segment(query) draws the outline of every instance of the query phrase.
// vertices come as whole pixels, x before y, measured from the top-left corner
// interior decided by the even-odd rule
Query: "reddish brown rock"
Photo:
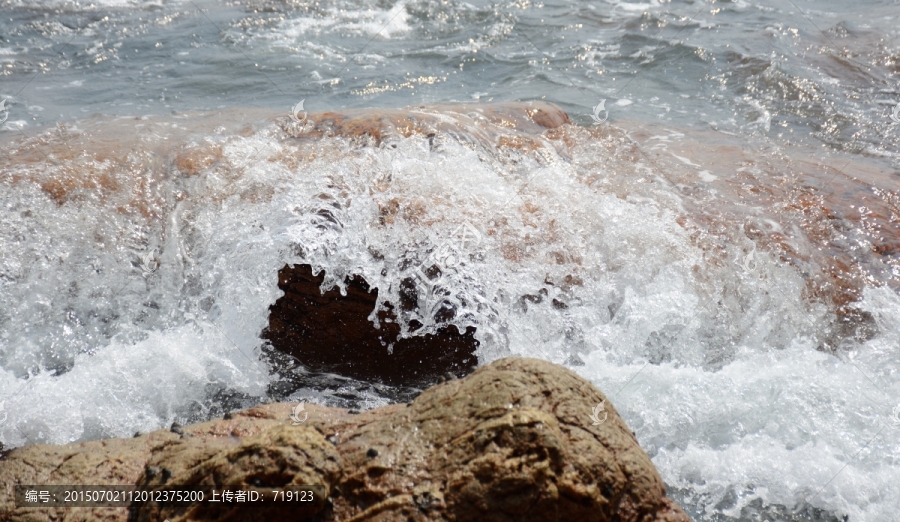
[[[443,104],[410,107],[402,109],[357,109],[312,114],[301,124],[286,118],[282,118],[282,126],[285,131],[297,138],[318,140],[326,136],[338,136],[372,139],[377,145],[392,137],[429,136],[444,133],[459,137],[471,135],[477,138],[482,145],[510,146],[531,149],[539,147],[535,139],[548,129],[554,129],[571,122],[567,113],[554,104],[543,102],[525,102],[481,104]]]
[[[378,289],[373,289],[359,276],[346,280],[346,296],[336,288],[322,293],[320,287],[325,277],[324,273],[313,275],[311,265],[297,265],[280,269],[278,287],[286,293],[270,309],[269,325],[262,335],[279,351],[293,356],[310,370],[330,372],[361,380],[376,381],[392,385],[428,385],[449,373],[459,377],[467,375],[477,363],[475,352],[479,343],[474,337],[475,329],[471,327],[461,334],[455,326],[441,327],[436,333],[400,339],[400,329],[396,317],[390,309],[378,312],[379,329],[368,319],[378,301]]]

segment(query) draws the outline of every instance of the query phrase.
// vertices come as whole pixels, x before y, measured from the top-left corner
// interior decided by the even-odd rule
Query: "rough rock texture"
[[[391,309],[378,311],[379,329],[368,319],[378,300],[378,289],[371,289],[365,280],[357,276],[346,280],[346,295],[342,296],[337,287],[322,294],[320,287],[325,277],[324,272],[314,276],[310,265],[286,266],[279,271],[278,287],[286,293],[270,307],[269,327],[261,334],[279,351],[293,356],[310,370],[331,372],[361,380],[376,381],[392,385],[428,385],[448,373],[461,377],[469,373],[477,363],[475,352],[479,343],[474,337],[475,329],[471,327],[461,334],[455,326],[443,327],[437,333],[399,339],[400,328]]]
[[[151,456],[153,448],[167,440],[178,439],[178,435],[165,431],[157,431],[141,437],[132,439],[110,439],[58,446],[50,445],[32,445],[10,451],[0,457],[0,521],[14,521],[87,520],[109,522],[127,520],[124,509],[101,509],[79,508],[68,513],[62,508],[45,509],[15,508],[13,494],[15,484],[31,485],[52,484],[67,485],[134,484],[144,469],[144,464]],[[84,518],[75,518],[76,514]]]
[[[369,412],[351,427],[335,426],[346,470],[341,482],[342,498],[334,504],[339,519],[382,520],[494,520],[498,521],[595,520],[683,520],[687,518],[665,498],[665,489],[658,474],[626,425],[612,410],[605,423],[593,427],[588,414],[605,397],[588,382],[569,371],[545,362],[529,359],[504,359],[477,371],[465,379],[452,381],[429,389],[408,407],[393,407],[390,416]],[[369,447],[379,452],[376,458],[367,457]]]
[[[568,114],[555,104],[537,101],[506,103],[459,103],[409,107],[404,109],[350,109],[339,112],[327,112],[310,114],[301,124],[283,117],[283,129],[296,138],[318,140],[326,136],[341,136],[353,138],[364,138],[378,144],[400,137],[419,135],[431,137],[443,133],[458,136],[473,135],[480,143],[528,149],[535,149],[541,146],[536,138],[547,129],[554,129],[571,122]],[[506,130],[501,135],[499,129]]]
[[[430,388],[409,405],[394,405],[354,415],[348,411],[307,405],[308,421],[296,427],[288,421],[292,404],[261,405],[228,418],[185,427],[182,435],[163,430],[135,438],[91,442],[60,447],[37,445],[13,450],[0,467],[0,520],[129,520],[129,509],[15,509],[11,495],[13,484],[224,484],[256,487],[302,484],[322,486],[329,499],[286,511],[253,507],[228,510],[196,505],[161,510],[155,506],[133,507],[130,520],[291,520],[394,521],[689,521],[688,517],[667,497],[660,477],[624,422],[607,403],[608,418],[596,427],[590,420],[591,409],[606,397],[589,383],[568,370],[543,361],[513,358],[497,361],[460,380],[453,380]]]
[[[310,502],[255,506],[253,510],[245,510],[226,504],[200,504],[160,508],[153,506],[137,511],[137,521],[146,521],[183,519],[192,520],[299,520],[312,517],[325,508],[325,500],[341,474],[341,458],[336,448],[314,429],[298,429],[294,426],[280,424],[240,441],[232,436],[212,439],[189,437],[164,444],[149,461],[140,482],[144,486],[179,485],[206,485],[239,486],[243,489],[265,491],[272,487],[315,485],[324,486],[325,496],[316,498],[316,502]]]

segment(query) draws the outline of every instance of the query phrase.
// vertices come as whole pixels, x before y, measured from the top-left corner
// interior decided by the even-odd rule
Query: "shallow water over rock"
[[[445,370],[437,359],[394,375],[376,359],[360,374],[325,349],[319,363],[278,355],[260,337],[285,298],[278,271],[304,265],[306,293],[328,302],[369,294],[354,317],[371,325],[372,342],[390,326],[392,339],[413,339],[466,331],[480,365],[506,355],[528,355],[570,365],[605,390],[685,505],[721,506],[735,516],[763,495],[766,505],[794,506],[845,464],[843,456],[855,448],[847,433],[869,440],[878,433],[873,423],[891,414],[879,390],[897,387],[894,348],[900,340],[897,261],[891,246],[898,236],[892,173],[873,161],[831,153],[820,158],[802,148],[771,151],[729,135],[623,121],[613,125],[578,127],[552,104],[469,105],[309,114],[302,121],[262,111],[229,111],[140,119],[88,119],[12,142],[0,163],[7,210],[3,218],[3,312],[3,442],[9,446],[121,436],[211,417],[270,398],[365,409],[412,398]],[[843,471],[826,514],[852,505],[858,480],[872,481],[887,496],[895,485],[888,438],[873,438],[871,449]],[[340,346],[343,329],[322,330]],[[825,167],[843,158],[843,172]],[[467,372],[461,358],[449,366]]]

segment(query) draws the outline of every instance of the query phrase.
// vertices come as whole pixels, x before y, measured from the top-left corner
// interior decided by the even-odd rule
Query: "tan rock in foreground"
[[[570,371],[541,360],[509,358],[482,367],[468,377],[433,386],[408,405],[393,405],[354,415],[344,410],[308,405],[309,418],[303,425],[293,426],[289,419],[291,404],[262,405],[229,417],[183,428],[184,435],[163,430],[131,439],[115,439],[60,446],[35,445],[15,450],[0,464],[0,520],[128,520],[128,508],[33,509],[15,508],[12,499],[13,484],[202,484],[260,486],[312,484],[324,487],[329,499],[302,506],[222,510],[200,505],[161,509],[145,507],[132,511],[132,520],[290,520],[395,521],[687,521],[688,517],[666,496],[662,480],[626,425],[607,402],[608,419],[595,427],[590,419],[591,408],[606,398],[591,384]]]

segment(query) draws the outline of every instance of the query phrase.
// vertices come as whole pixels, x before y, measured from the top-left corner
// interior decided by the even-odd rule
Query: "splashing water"
[[[398,316],[405,333],[414,320],[433,330],[443,325],[476,326],[481,364],[508,355],[533,356],[569,366],[603,390],[652,458],[677,500],[698,520],[889,520],[900,497],[900,424],[892,411],[900,404],[900,259],[898,255],[897,128],[888,117],[896,102],[896,30],[890,5],[873,2],[858,14],[838,4],[629,2],[538,4],[337,2],[305,5],[261,0],[214,10],[178,2],[9,2],[0,59],[11,81],[0,89],[10,117],[0,126],[0,204],[0,439],[6,447],[120,436],[210,417],[272,397],[372,408],[397,399],[396,389],[329,377],[274,395],[274,371],[260,339],[283,264],[308,263],[326,272],[326,286],[342,285],[345,275],[360,274],[394,305],[413,292],[419,307]],[[296,136],[285,113],[303,98],[308,112],[456,101],[545,99],[561,104],[578,124],[539,132],[501,125],[470,109],[465,114],[415,107],[404,112],[418,119],[439,113],[457,129],[428,136],[383,124],[384,139]],[[592,126],[592,110],[602,99],[608,121]]]

